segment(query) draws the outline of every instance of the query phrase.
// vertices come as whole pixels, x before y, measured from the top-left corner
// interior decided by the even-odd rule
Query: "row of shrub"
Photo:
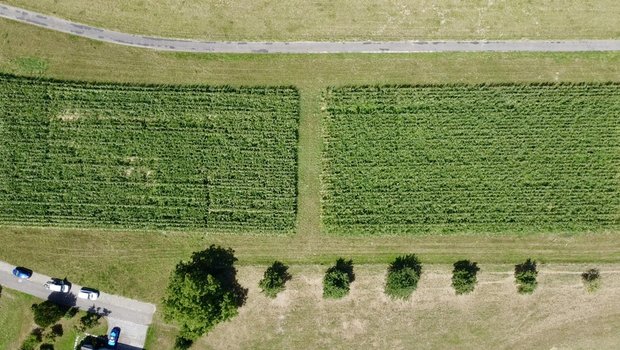
[[[180,327],[175,345],[175,349],[188,349],[197,338],[210,331],[217,324],[238,315],[238,308],[246,302],[248,290],[240,285],[236,278],[237,271],[234,265],[237,260],[232,249],[213,245],[205,250],[193,253],[189,260],[179,262],[172,273],[162,304],[163,317],[166,321],[175,323]],[[394,299],[408,299],[418,286],[423,270],[423,264],[415,254],[407,254],[395,258],[388,266],[384,290],[385,294]],[[340,258],[333,265],[328,267],[323,278],[323,297],[327,299],[338,299],[347,295],[355,278],[353,261]],[[267,268],[258,284],[264,294],[269,297],[274,298],[285,289],[287,283],[292,277],[286,264],[276,261]],[[465,294],[473,292],[477,283],[477,274],[480,270],[476,262],[461,260],[453,263],[452,286],[457,294]],[[514,274],[518,292],[524,294],[531,293],[536,289],[538,272],[535,260],[528,259],[524,262],[516,265]],[[587,289],[594,292],[600,285],[600,275],[598,270],[593,269],[585,272],[582,277]]]
[[[386,282],[384,292],[389,296],[395,299],[408,299],[416,289],[422,272],[422,264],[417,256],[412,254],[395,257],[394,261],[388,265]],[[323,280],[323,297],[335,299],[341,298],[349,294],[350,284],[356,279],[353,270],[353,261],[339,258],[334,265],[329,267],[326,271]],[[477,274],[480,270],[476,263],[469,260],[461,260],[453,263],[452,280],[452,285],[457,295],[472,293],[477,283]],[[264,294],[272,298],[285,289],[285,283],[292,278],[287,266],[281,262],[276,261],[265,271],[263,279],[258,283]],[[538,285],[537,278],[538,272],[535,260],[528,259],[524,262],[515,266],[514,274],[517,291],[521,294],[532,294]],[[582,274],[583,284],[590,293],[600,288],[600,272],[596,269],[590,269]]]
[[[55,341],[64,334],[63,326],[60,322],[62,318],[69,320],[75,317],[79,311],[78,307],[65,306],[49,300],[38,303],[32,304],[31,308],[37,328],[33,329],[21,345],[20,350],[53,350]],[[100,309],[93,306],[80,318],[79,323],[74,324],[75,330],[82,333],[99,325],[101,319],[105,312],[102,313]]]

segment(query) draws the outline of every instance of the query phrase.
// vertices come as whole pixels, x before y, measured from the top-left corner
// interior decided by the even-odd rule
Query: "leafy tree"
[[[477,265],[477,263],[466,260],[461,260],[454,263],[453,275],[452,280],[452,285],[455,290],[456,294],[464,294],[469,293],[473,291],[477,282],[477,273],[480,269]]]
[[[332,266],[326,271],[323,282],[323,297],[326,298],[335,298],[333,299],[341,298],[348,294],[350,289],[350,284],[356,279],[353,270],[353,264],[352,260],[345,261],[343,258],[339,258],[334,266]]]
[[[77,307],[71,307],[66,313],[64,316],[65,319],[70,319],[74,317],[79,312],[79,308]]]
[[[285,283],[293,277],[288,273],[288,266],[278,261],[276,261],[265,271],[263,279],[259,282],[259,286],[262,290],[264,294],[271,298],[275,298],[279,292],[285,290]]]
[[[43,343],[45,344],[41,344],[41,347],[40,345],[39,350],[54,350],[54,345],[49,343]]]
[[[2,285],[0,285],[0,298],[2,295]]]
[[[78,331],[82,332],[86,332],[86,331],[99,325],[102,315],[101,315],[96,312],[87,312],[84,316],[80,317],[80,323],[76,324],[75,327]]]
[[[181,336],[178,336],[175,340],[174,350],[185,350],[190,348],[193,343],[193,340],[185,338]]]
[[[226,249],[212,244],[207,250],[193,253],[191,258],[188,262],[181,261],[176,267],[171,276],[162,304],[163,313],[166,320],[178,323],[181,328],[179,338],[184,341],[192,341],[211,330],[218,323],[229,319],[237,314],[237,310],[245,301],[247,291],[238,284],[234,264],[237,260],[232,249]]]
[[[55,325],[51,327],[50,332],[48,335],[48,338],[53,341],[55,339],[58,337],[62,337],[64,333],[63,327],[62,324],[55,324]]]
[[[59,305],[49,300],[48,300],[38,304],[33,304],[31,308],[34,314],[34,320],[37,325],[43,328],[45,328],[59,321],[63,316],[68,311],[69,307]]]
[[[521,294],[529,294],[533,293],[536,288],[538,283],[536,279],[538,273],[536,265],[536,262],[528,258],[524,263],[515,265],[515,279],[518,286],[518,292]]]
[[[44,331],[40,328],[35,328],[28,336],[21,345],[20,350],[35,350],[37,347],[42,341],[42,331]]]
[[[100,336],[96,337],[94,336],[88,335],[80,342],[79,346],[88,345],[95,349],[105,349],[107,341],[106,340],[105,335],[104,337]]]
[[[594,268],[588,270],[580,275],[582,276],[582,280],[587,291],[590,292],[594,292],[599,289],[601,285],[600,274],[599,270]]]
[[[422,272],[422,265],[418,258],[413,254],[406,255],[397,257],[389,266],[386,280],[385,293],[393,298],[407,299],[411,295],[416,288]]]

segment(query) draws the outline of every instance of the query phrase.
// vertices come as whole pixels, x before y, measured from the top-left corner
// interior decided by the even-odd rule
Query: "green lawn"
[[[0,349],[18,349],[31,331],[37,327],[34,322],[34,318],[30,305],[42,302],[42,300],[27,294],[14,290],[3,288],[0,297],[0,340]],[[71,319],[63,318],[57,323],[62,325],[63,335],[52,341],[48,339],[44,336],[43,343],[53,343],[56,350],[74,350],[75,341],[77,337],[84,338],[85,334],[76,330],[75,327],[79,322],[80,318],[87,313],[80,311]],[[107,322],[105,318],[101,318],[99,324],[91,329],[87,330],[87,333],[95,335],[105,335],[107,332]],[[50,334],[49,328],[44,331],[44,334]]]
[[[522,1],[500,0],[495,1],[477,0],[460,1],[444,0],[342,0],[338,1],[320,0],[309,1],[299,0],[280,1],[260,0],[223,1],[219,0],[148,0],[142,1],[100,0],[87,1],[79,0],[5,0],[6,3],[88,24],[139,34],[150,34],[162,36],[216,40],[276,40],[285,41],[300,40],[374,40],[497,39],[546,39],[579,38],[585,39],[618,38],[620,33],[617,23],[620,5],[616,0],[554,0]]]
[[[480,233],[590,232],[615,231],[620,227],[620,188],[617,180],[620,163],[620,84],[546,85],[522,85],[401,86],[349,87],[331,89],[326,97],[325,145],[323,205],[323,223],[328,234],[437,234],[461,232]]]
[[[0,168],[0,222],[7,224],[82,227],[185,229],[238,232],[292,232],[296,217],[297,130],[299,101],[297,90],[290,88],[213,88],[206,86],[141,86],[90,84],[24,79],[11,76],[0,76],[0,98],[5,101],[0,110]]]
[[[33,316],[29,306],[38,301],[38,299],[29,295],[5,288],[2,288],[0,295],[0,331],[0,349],[18,349],[22,341],[33,327]]]
[[[587,262],[608,263],[620,262],[620,236],[615,232],[592,234],[532,234],[524,235],[512,234],[478,235],[455,234],[451,235],[388,236],[380,237],[366,236],[296,235],[283,236],[212,234],[138,231],[134,232],[85,230],[46,228],[18,228],[0,227],[0,240],[7,242],[21,241],[20,245],[10,244],[0,245],[0,258],[17,265],[24,265],[48,275],[66,276],[70,280],[80,284],[95,287],[107,292],[156,303],[160,302],[164,289],[152,287],[167,285],[171,271],[180,260],[189,258],[191,253],[214,244],[234,248],[240,265],[267,265],[277,259],[294,265],[317,264],[331,264],[340,256],[351,258],[357,263],[386,264],[397,255],[412,252],[418,254],[424,263],[437,263],[450,264],[460,259],[469,258],[482,264],[495,263],[514,264],[528,257],[549,263],[583,263]],[[140,283],[136,283],[134,276],[140,276]]]

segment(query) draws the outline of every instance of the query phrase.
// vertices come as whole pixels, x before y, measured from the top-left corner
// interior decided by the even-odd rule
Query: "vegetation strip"
[[[324,228],[331,234],[403,234],[471,232],[478,233],[523,232],[598,232],[617,229],[620,223],[620,190],[617,179],[620,163],[620,85],[615,83],[601,84],[567,84],[343,87],[330,89],[326,99],[325,136],[322,210]]]
[[[0,223],[42,226],[181,229],[265,232],[291,232],[296,216],[296,161],[299,96],[294,88],[244,88],[193,86],[138,86],[111,84],[95,84],[27,79],[4,75],[0,79],[0,98],[5,101],[0,108],[0,152],[2,156],[0,186]]]
[[[523,40],[501,41],[474,40],[470,41],[394,41],[322,41],[258,42],[203,41],[145,36],[125,33],[90,26],[6,5],[0,5],[0,17],[6,18],[65,33],[110,43],[165,51],[223,53],[354,53],[453,52],[506,52],[513,51],[538,52],[616,51],[620,51],[620,40]]]

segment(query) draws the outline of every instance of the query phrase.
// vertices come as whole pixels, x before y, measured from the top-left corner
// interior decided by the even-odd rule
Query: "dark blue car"
[[[22,267],[18,267],[15,267],[12,272],[14,276],[15,276],[18,278],[25,279],[29,279],[32,275],[32,270]]]
[[[111,331],[108,337],[108,347],[115,348],[116,348],[120,334],[120,328],[118,327],[114,327]]]

